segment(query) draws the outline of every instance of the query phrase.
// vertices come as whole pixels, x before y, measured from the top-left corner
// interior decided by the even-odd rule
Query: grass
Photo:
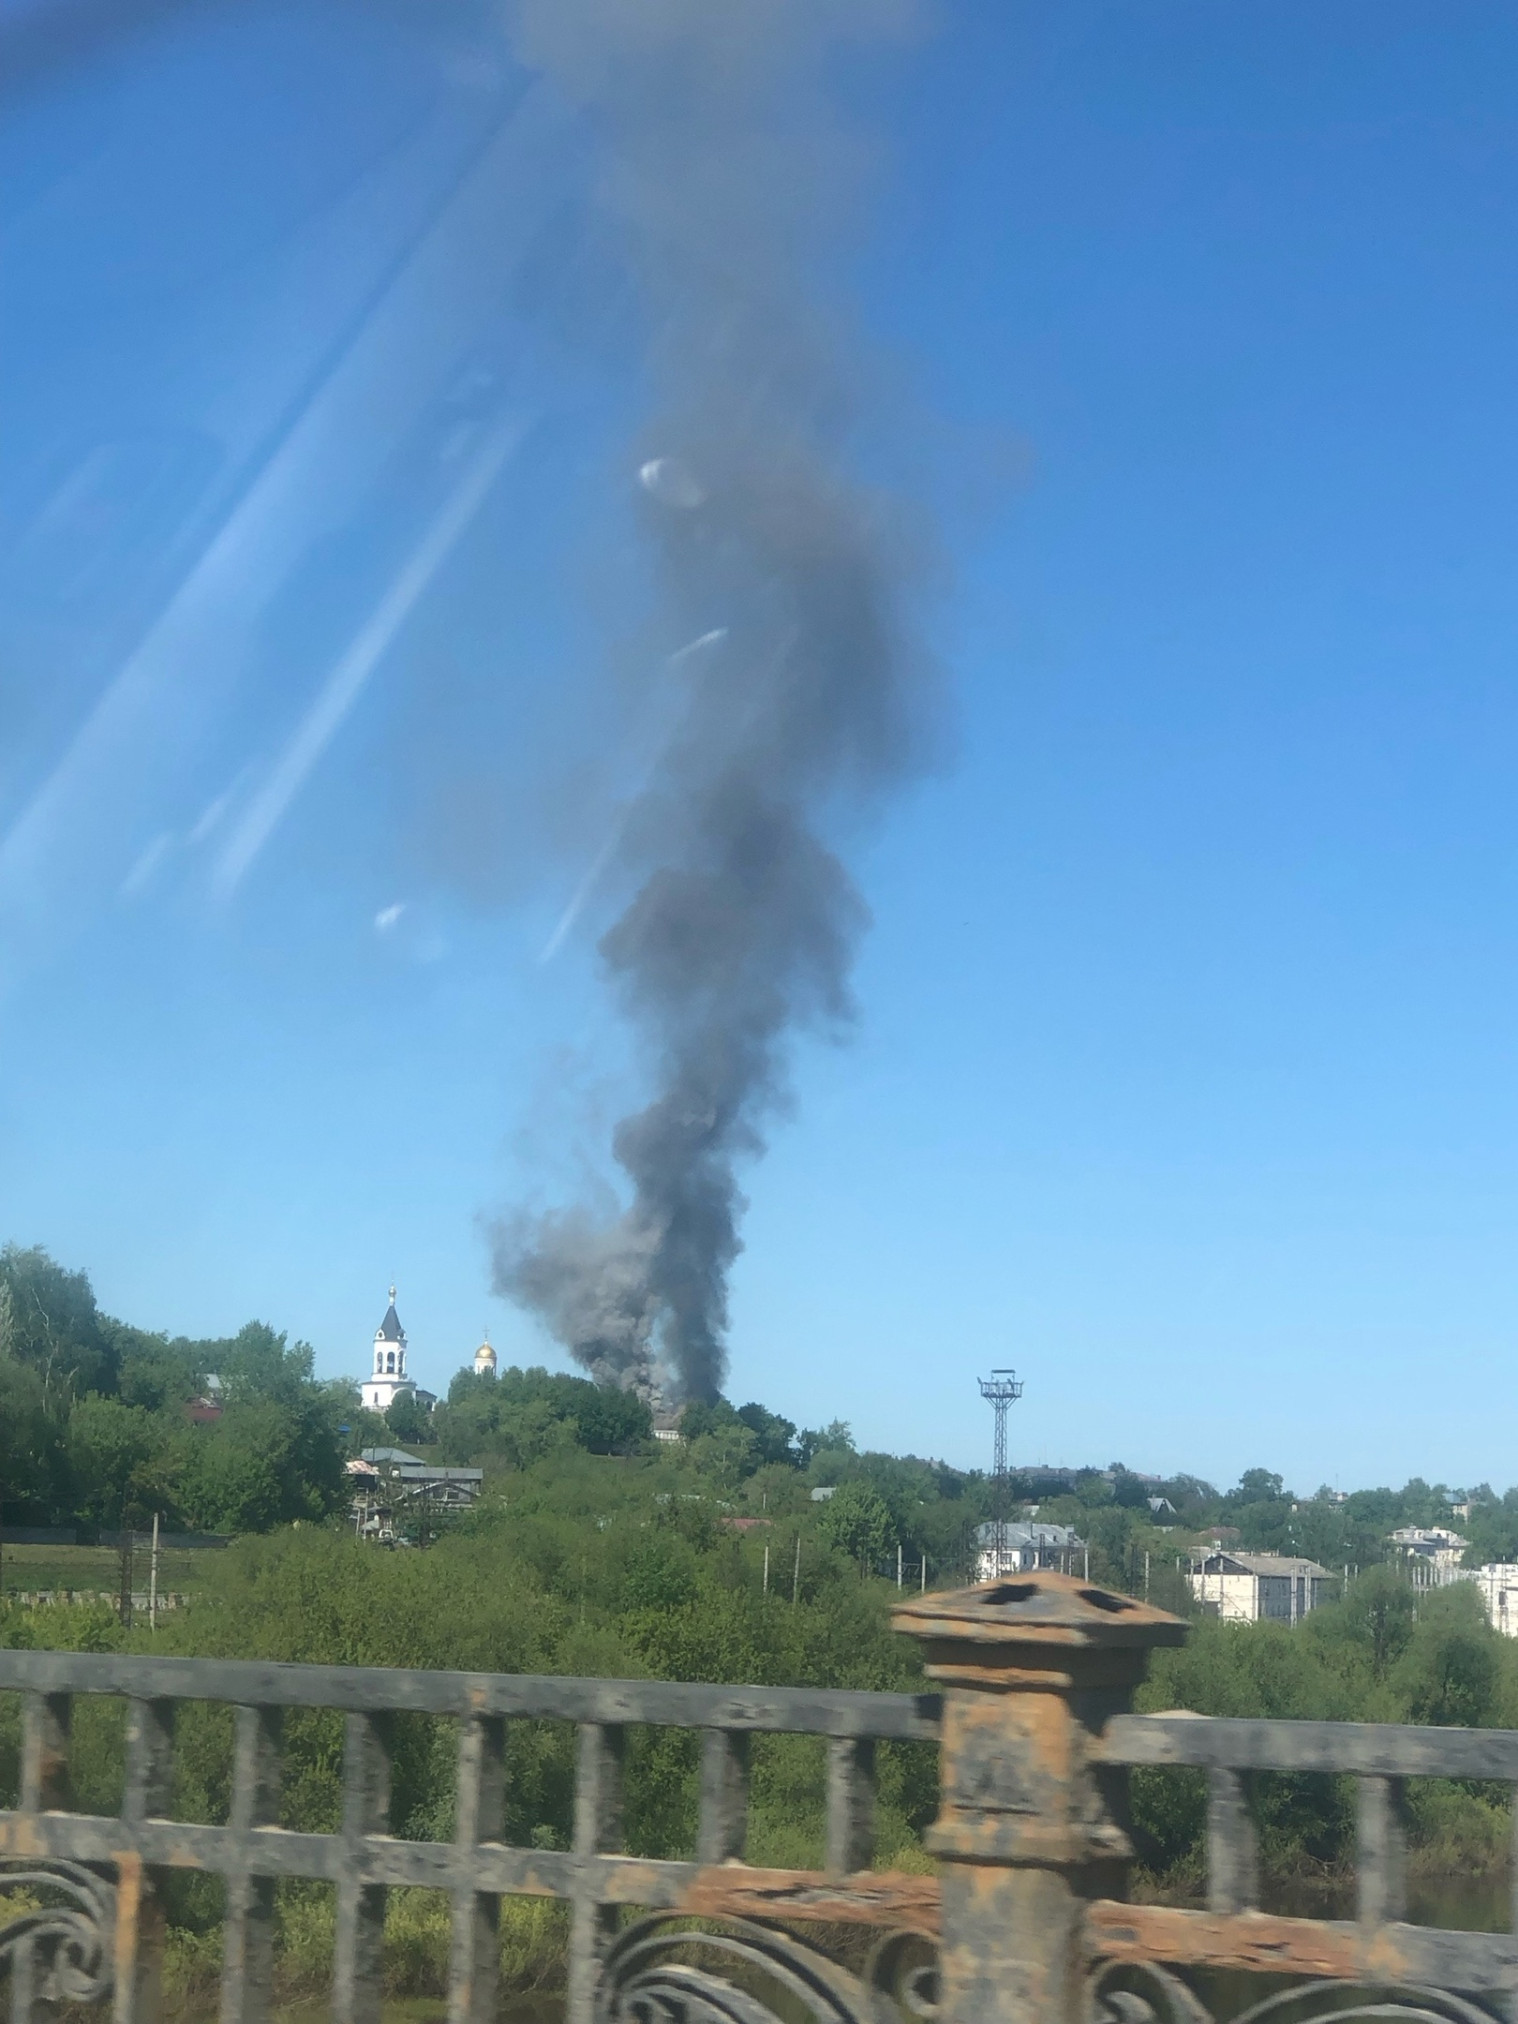
[[[445,2008],[451,1937],[451,1910],[446,1896],[434,1890],[399,1888],[389,1892],[384,1927],[383,1966],[386,2024],[441,2017]],[[277,2015],[302,2020],[328,2016],[334,1964],[335,1904],[331,1886],[301,1882],[282,1886],[279,1895],[279,1939],[275,1970]],[[500,1918],[500,1969],[502,2001],[516,2012],[554,2014],[562,1992],[569,1920],[569,1905],[545,1898],[509,1897],[502,1902]],[[170,1929],[165,1967],[166,2014],[180,2024],[195,2024],[216,2014],[223,1934],[218,1927],[202,1934]]]
[[[118,1594],[121,1569],[119,1550],[108,1547],[11,1544],[0,1541],[0,1591],[6,1595],[43,1590]],[[160,1549],[158,1585],[161,1593],[195,1594],[208,1586],[218,1549]],[[134,1591],[147,1590],[151,1559],[147,1548],[134,1552],[132,1576]]]

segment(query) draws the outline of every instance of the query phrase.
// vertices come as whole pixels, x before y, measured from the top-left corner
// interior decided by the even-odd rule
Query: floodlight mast
[[[992,1485],[992,1522],[993,1578],[1000,1578],[1006,1570],[1008,1508],[1007,1415],[1010,1404],[1022,1397],[1023,1385],[1012,1369],[994,1369],[989,1379],[977,1379],[981,1395],[992,1404],[994,1416],[994,1455]]]

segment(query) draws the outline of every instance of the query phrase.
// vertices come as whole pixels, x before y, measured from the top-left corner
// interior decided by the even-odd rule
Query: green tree
[[[259,1321],[247,1323],[234,1338],[192,1346],[207,1371],[214,1370],[221,1378],[227,1396],[250,1395],[293,1405],[305,1400],[318,1388],[314,1373],[314,1350],[305,1342],[288,1343],[286,1335]]]
[[[1230,1506],[1244,1506],[1281,1501],[1284,1495],[1283,1480],[1280,1475],[1261,1468],[1253,1468],[1243,1472],[1238,1485],[1223,1501]]]
[[[1369,1654],[1372,1672],[1377,1680],[1384,1679],[1392,1666],[1401,1658],[1411,1640],[1417,1616],[1417,1597],[1408,1580],[1396,1569],[1387,1565],[1372,1566],[1351,1586],[1339,1610],[1322,1622],[1361,1644]],[[1316,1614],[1310,1621],[1320,1636],[1324,1634]]]
[[[117,1395],[126,1403],[157,1413],[174,1412],[202,1390],[205,1372],[191,1343],[140,1330],[108,1317],[101,1317],[102,1334],[114,1354],[118,1369]]]
[[[8,1357],[0,1357],[0,1524],[43,1524],[51,1521],[67,1500],[68,1472],[62,1418],[49,1410],[41,1374],[29,1365]]]
[[[856,1479],[839,1485],[824,1507],[819,1527],[823,1535],[859,1563],[862,1571],[867,1571],[883,1559],[894,1543],[894,1532],[889,1508],[881,1496],[867,1481]]]
[[[711,1478],[718,1488],[729,1494],[758,1467],[758,1443],[753,1432],[735,1416],[692,1439],[686,1435],[688,1457],[693,1465]]]
[[[797,1455],[800,1466],[808,1471],[819,1456],[846,1456],[854,1453],[855,1447],[851,1426],[847,1423],[836,1419],[823,1429],[803,1429],[797,1437]]]
[[[159,1509],[173,1502],[165,1468],[166,1429],[163,1417],[117,1399],[93,1394],[74,1403],[67,1422],[67,1447],[80,1517],[99,1525],[136,1524],[147,1510]]]
[[[1418,1617],[1393,1674],[1393,1684],[1402,1697],[1407,1719],[1428,1724],[1467,1727],[1488,1726],[1493,1720],[1499,1684],[1499,1638],[1488,1622],[1475,1590],[1464,1583],[1422,1594]]]
[[[295,1520],[319,1520],[346,1506],[347,1493],[343,1442],[337,1432],[337,1400],[314,1387],[309,1395],[290,1403],[249,1395],[233,1396],[217,1423],[184,1428],[177,1443],[179,1495],[183,1511],[191,1526],[213,1532],[258,1532]]]
[[[44,1249],[7,1244],[0,1252],[0,1277],[7,1289],[7,1354],[38,1372],[44,1403],[50,1407],[90,1391],[113,1393],[116,1389],[116,1358],[102,1328],[89,1278],[84,1272],[67,1272]]]
[[[528,1467],[551,1450],[576,1445],[599,1454],[629,1453],[652,1433],[648,1405],[631,1393],[539,1367],[510,1367],[496,1376],[461,1369],[452,1381],[446,1402],[434,1413],[435,1434],[447,1462],[471,1462],[493,1454],[519,1468]]]
[[[430,1443],[434,1434],[432,1417],[411,1392],[401,1392],[393,1399],[384,1416],[390,1432],[399,1442],[415,1444]]]
[[[737,1417],[755,1436],[757,1465],[780,1464],[796,1465],[799,1458],[794,1444],[797,1431],[795,1423],[771,1412],[758,1402],[752,1401],[737,1409]]]

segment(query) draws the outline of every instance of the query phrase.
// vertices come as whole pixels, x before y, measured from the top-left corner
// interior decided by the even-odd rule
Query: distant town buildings
[[[672,1406],[656,1397],[653,1403],[651,1415],[653,1437],[657,1441],[665,1443],[679,1443],[683,1438],[681,1431],[681,1421],[684,1409],[684,1405]]]
[[[354,1527],[359,1536],[386,1545],[414,1534],[422,1541],[439,1523],[470,1508],[479,1497],[483,1483],[483,1470],[434,1465],[407,1451],[393,1447],[367,1448],[346,1466],[354,1490],[353,1511]]]
[[[1475,1584],[1493,1628],[1505,1636],[1518,1637],[1518,1563],[1492,1563],[1477,1569],[1465,1571],[1465,1577]]]
[[[225,1402],[221,1377],[217,1374],[209,1373],[204,1377],[202,1393],[188,1401],[183,1408],[185,1418],[193,1424],[213,1424],[222,1417]]]
[[[1404,1527],[1390,1534],[1389,1541],[1407,1568],[1416,1586],[1425,1587],[1445,1586],[1463,1577],[1462,1561],[1469,1542],[1448,1528]]]
[[[361,1400],[365,1409],[383,1415],[399,1396],[410,1395],[422,1409],[429,1410],[436,1404],[435,1395],[418,1387],[406,1372],[407,1339],[395,1307],[396,1289],[393,1284],[389,1290],[389,1305],[374,1339],[372,1376],[361,1384]]]
[[[1074,1574],[1085,1570],[1086,1543],[1070,1526],[1032,1521],[1011,1521],[1002,1528],[1004,1537],[999,1563],[996,1545],[997,1526],[993,1520],[977,1526],[975,1533],[976,1581],[999,1579],[1013,1574],[1042,1569]]]
[[[1329,1588],[1334,1579],[1325,1569],[1309,1559],[1285,1555],[1245,1553],[1217,1548],[1192,1564],[1188,1583],[1201,1608],[1230,1622],[1277,1621],[1293,1625],[1330,1598]]]

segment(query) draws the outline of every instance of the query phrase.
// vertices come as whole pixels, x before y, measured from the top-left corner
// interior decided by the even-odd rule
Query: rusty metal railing
[[[339,2024],[376,2024],[387,1890],[426,1887],[451,1899],[450,2024],[484,2024],[497,2013],[500,1900],[519,1893],[569,1902],[568,2024],[751,2024],[803,2015],[821,2024],[880,2024],[892,2017],[969,2024],[1209,2024],[1188,1969],[1236,1969],[1286,1978],[1245,2015],[1252,2024],[1312,2024],[1342,2012],[1416,2024],[1510,2024],[1518,2009],[1518,1941],[1510,1934],[1435,1931],[1406,1922],[1402,1787],[1413,1776],[1518,1780],[1518,1733],[1133,1715],[1130,1700],[1155,1645],[1180,1641],[1186,1626],[1143,1604],[1046,1572],[914,1600],[897,1611],[898,1628],[918,1637],[941,1697],[0,1650],[0,1691],[24,1696],[19,1803],[0,1813],[0,1886],[26,1884],[32,1908],[0,1927],[0,1966],[10,1970],[13,2024],[37,2024],[63,2003],[109,2003],[118,2024],[152,2024],[161,2008],[165,1881],[176,1869],[214,1873],[227,1883],[220,2007],[223,2024],[263,2024],[273,2007],[277,1882],[316,1878],[336,1887],[333,2013]],[[1352,1922],[1279,1917],[1258,1910],[1258,1865],[1244,1779],[1251,1770],[1330,1771],[1359,1779],[1359,1906]],[[1209,1779],[1207,1908],[1186,1909],[1128,1902],[1127,1777],[1132,1765],[1200,1768]],[[745,1862],[750,1739],[764,1732],[818,1736],[827,1746],[826,1859],[818,1871],[763,1868]],[[628,1731],[643,1725],[700,1732],[699,1826],[692,1860],[652,1860],[624,1853],[622,1786]],[[504,1840],[507,1725],[545,1719],[576,1725],[573,1846],[564,1852]],[[872,1870],[877,1743],[937,1742],[941,1808],[928,1840],[937,1875]],[[395,1719],[409,1713],[449,1719],[457,1726],[455,1833],[449,1842],[396,1837],[389,1823]],[[345,1720],[341,1825],[329,1834],[281,1827],[281,1728],[289,1709],[338,1710]],[[236,1709],[230,1810],[217,1826],[171,1818],[175,1710],[189,1700]],[[85,1814],[72,1807],[67,1770],[74,1700],[87,1694],[126,1701],[126,1780],[118,1814]],[[850,1972],[815,1946],[818,1930],[844,1925],[879,1929],[865,1963]]]

